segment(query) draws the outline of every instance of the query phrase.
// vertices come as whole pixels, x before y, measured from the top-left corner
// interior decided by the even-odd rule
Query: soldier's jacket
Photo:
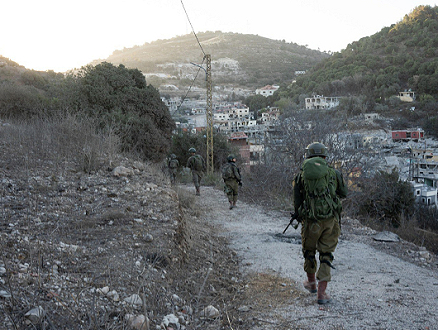
[[[234,162],[230,162],[231,168],[233,172],[234,178],[231,179],[235,179],[238,182],[240,182],[242,178],[241,177],[240,170]]]
[[[305,200],[305,192],[303,183],[302,178],[302,173],[301,171],[294,177],[293,188],[293,194],[294,208],[297,213],[299,208]],[[343,179],[342,173],[337,170],[332,168],[336,175],[336,195],[340,198],[344,198],[347,196],[348,190]]]
[[[190,168],[193,171],[205,171],[206,166],[205,165],[205,161],[201,155],[197,154],[192,156],[188,159],[186,167]]]

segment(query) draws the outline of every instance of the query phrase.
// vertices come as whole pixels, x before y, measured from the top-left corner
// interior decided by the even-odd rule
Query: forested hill
[[[322,95],[344,96],[351,95],[364,95],[372,101],[377,100],[383,100],[404,90],[411,89],[415,91],[424,98],[438,100],[438,8],[429,6],[418,6],[399,22],[383,29],[379,32],[371,36],[363,38],[348,45],[346,49],[319,63],[304,77],[299,78],[296,84],[290,86],[283,96],[296,97],[301,94],[316,93]]]
[[[243,85],[253,84],[262,85],[263,83],[278,84],[289,82],[293,79],[295,71],[306,71],[330,55],[325,53],[292,43],[287,43],[283,41],[270,39],[255,35],[215,32],[197,33],[199,43],[193,34],[181,36],[166,40],[159,40],[139,46],[116,51],[109,57],[104,60],[114,64],[122,64],[131,68],[137,68],[144,73],[150,73],[163,72],[177,77],[181,74],[179,65],[191,65],[190,62],[202,64],[203,53],[211,55],[212,62],[222,59],[236,60],[239,73],[238,77],[226,73],[236,69],[235,65],[223,67],[223,83],[234,79]],[[176,66],[168,65],[170,63],[176,64]],[[214,68],[217,73],[220,68]]]

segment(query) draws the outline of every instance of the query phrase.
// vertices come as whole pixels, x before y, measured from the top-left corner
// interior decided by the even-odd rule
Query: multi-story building
[[[305,100],[305,108],[308,110],[329,109],[336,108],[339,104],[340,97],[326,97],[318,95],[314,95],[313,97],[307,98]]]
[[[411,182],[411,183],[413,187],[415,198],[417,202],[418,203],[429,206],[437,206],[437,188],[431,187],[423,183],[413,182]]]

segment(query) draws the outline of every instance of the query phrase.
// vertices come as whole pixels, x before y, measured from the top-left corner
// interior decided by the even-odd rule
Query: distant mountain
[[[197,33],[197,38],[192,34],[177,37],[167,40],[160,40],[142,45],[115,51],[105,61],[115,64],[122,64],[130,68],[137,68],[146,74],[156,74],[155,77],[161,77],[156,83],[170,82],[174,84],[186,84],[192,80],[199,68],[190,63],[201,64],[205,53],[211,55],[212,65],[212,76],[215,85],[222,84],[230,84],[249,87],[261,87],[267,84],[279,84],[290,83],[295,77],[295,71],[306,71],[331,55],[314,50],[292,43],[270,39],[254,35],[216,32]]]
[[[305,94],[314,94],[338,96],[362,95],[368,98],[367,102],[372,108],[373,102],[383,102],[400,91],[412,89],[421,97],[432,97],[438,102],[438,7],[424,6],[418,6],[399,22],[383,29],[379,32],[371,36],[363,38],[348,45],[342,52],[336,53],[331,57],[318,63],[304,76],[299,78],[295,84],[289,86],[288,91],[283,93],[283,96],[296,97]]]

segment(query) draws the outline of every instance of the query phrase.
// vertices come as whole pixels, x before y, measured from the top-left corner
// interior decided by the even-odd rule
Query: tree
[[[71,92],[62,103],[74,105],[72,110],[78,113],[98,120],[101,128],[111,128],[118,134],[121,139],[122,150],[135,153],[141,158],[158,161],[165,157],[171,144],[171,137],[175,124],[170,115],[168,109],[162,101],[158,92],[153,86],[147,85],[143,74],[138,69],[128,69],[122,65],[117,66],[104,62],[95,66],[87,66],[82,68],[76,76],[70,78],[66,86]]]
[[[365,216],[372,217],[384,224],[389,224],[396,227],[400,226],[402,216],[409,217],[414,213],[415,207],[415,198],[410,185],[408,182],[401,181],[397,170],[393,169],[391,173],[380,171],[374,175],[372,179],[363,180],[362,185],[362,194],[358,197],[360,208],[360,213]]]

